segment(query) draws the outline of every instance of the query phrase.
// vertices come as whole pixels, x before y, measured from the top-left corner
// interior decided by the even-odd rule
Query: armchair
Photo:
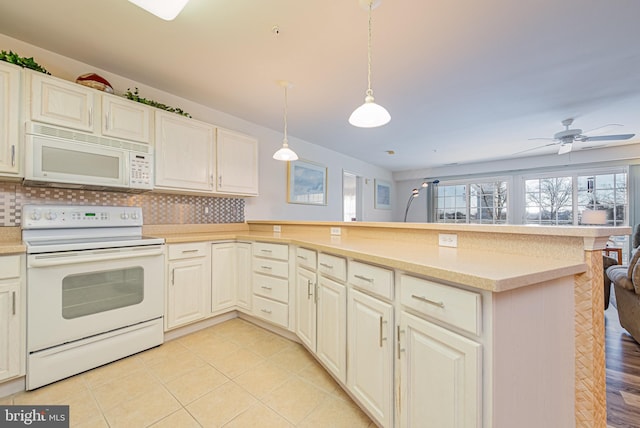
[[[606,275],[613,283],[618,313],[621,326],[633,337],[635,341],[640,343],[640,251],[636,251],[629,265],[615,265],[606,269]]]

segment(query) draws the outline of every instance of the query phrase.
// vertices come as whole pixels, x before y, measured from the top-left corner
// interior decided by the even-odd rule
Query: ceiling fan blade
[[[586,138],[580,140],[583,141],[608,141],[623,140],[627,140],[635,136],[635,134],[620,134],[618,135],[614,135],[592,136],[586,136]]]
[[[531,138],[527,139],[530,141],[539,140],[552,141],[556,141],[552,138],[549,138],[539,137],[537,138]]]
[[[573,144],[574,143],[564,143],[562,144],[561,144],[559,149],[558,154],[559,155],[565,154],[571,152]]]
[[[621,127],[625,125],[612,123],[613,124],[608,124],[597,127],[584,132],[583,133],[584,135],[588,135],[596,133],[597,134],[601,134],[614,130],[611,128],[617,127]],[[600,132],[595,132],[598,131]]]
[[[551,143],[540,146],[535,147],[531,148],[521,151],[514,153],[511,155],[516,155],[532,151],[542,148],[558,144],[557,142],[553,142],[555,143]]]

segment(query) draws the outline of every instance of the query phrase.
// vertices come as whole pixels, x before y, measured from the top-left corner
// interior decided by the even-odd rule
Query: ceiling
[[[125,0],[0,0],[0,32],[7,35],[278,131],[282,129],[283,90],[275,81],[290,80],[288,126],[289,135],[395,171],[512,158],[515,153],[549,143],[529,138],[550,136],[563,129],[561,119],[575,117],[574,127],[588,130],[609,124],[622,124],[600,130],[612,134],[636,133],[634,139],[609,144],[640,143],[640,3],[636,0],[512,0],[456,1],[384,0],[373,13],[372,84],[376,101],[388,109],[393,119],[385,127],[366,129],[352,127],[347,120],[352,111],[363,102],[367,83],[367,13],[356,0],[326,0],[317,2],[294,0],[191,0],[175,21],[162,21]],[[529,156],[555,153],[557,145],[516,155]],[[596,146],[592,142],[574,143],[574,150]],[[280,28],[278,36],[271,30],[275,24]],[[295,151],[295,139],[289,139]]]

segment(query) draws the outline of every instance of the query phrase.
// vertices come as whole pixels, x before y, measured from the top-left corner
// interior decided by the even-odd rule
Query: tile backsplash
[[[245,202],[243,198],[182,195],[151,193],[132,194],[128,193],[99,191],[62,189],[53,188],[24,186],[18,183],[0,182],[0,226],[19,226],[21,222],[21,210],[23,204],[66,204],[102,206],[110,205],[119,206],[141,206],[143,211],[144,224],[199,224],[244,222],[244,214]]]

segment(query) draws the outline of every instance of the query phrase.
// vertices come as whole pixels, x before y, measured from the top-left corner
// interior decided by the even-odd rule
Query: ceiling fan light
[[[298,159],[297,155],[294,151],[289,148],[287,143],[285,140],[282,147],[273,154],[273,159],[281,161],[294,161]]]
[[[387,110],[383,107],[375,103],[373,96],[368,95],[365,99],[365,103],[360,106],[353,112],[349,118],[349,123],[354,126],[364,128],[369,128],[382,126],[386,124],[390,121],[391,117]]]
[[[171,21],[181,12],[189,0],[128,0],[132,3],[143,9],[164,20]]]
[[[566,143],[561,145],[558,152],[559,156],[560,155],[568,153],[572,150],[572,143]]]

